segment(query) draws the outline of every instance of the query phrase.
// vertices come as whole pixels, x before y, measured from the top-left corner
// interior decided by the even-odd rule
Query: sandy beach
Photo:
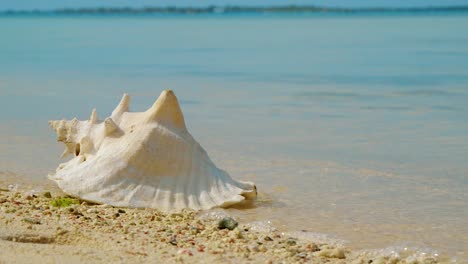
[[[179,263],[341,263],[443,263],[431,256],[416,255],[387,254],[358,251],[354,252],[341,245],[333,245],[297,238],[274,228],[259,228],[247,223],[238,222],[221,210],[206,212],[185,211],[170,213],[165,213],[152,209],[118,208],[107,205],[91,204],[68,196],[52,185],[44,185],[46,189],[35,193],[28,192],[9,183],[8,175],[3,175],[0,190],[0,248],[2,252],[0,256],[0,263],[110,263],[149,263],[154,262]],[[22,186],[28,188],[23,182]]]
[[[66,10],[62,0],[26,1],[0,1],[0,179],[0,263],[106,263],[110,262],[267,263],[468,263],[468,103],[468,39],[464,33],[468,20],[468,7],[450,6],[447,0],[413,1],[419,9],[404,9],[410,1],[380,0],[394,6],[388,10],[342,12],[317,10],[300,13],[290,9],[291,1],[257,1],[268,8],[255,10],[236,7],[240,1],[224,2],[231,8],[217,9],[197,1],[175,1],[172,8],[139,9],[138,1],[125,2],[68,1]],[[236,196],[220,193],[202,203],[192,202],[217,189],[204,182],[206,178],[228,180],[222,169],[235,181],[255,183],[258,196],[247,204],[239,194],[256,190],[249,184],[231,189]],[[191,204],[195,210],[220,206],[227,201],[231,208],[171,213],[127,207],[164,208]],[[157,101],[166,88],[176,93],[179,107],[172,107],[168,119]],[[125,94],[132,100],[117,108]],[[429,3],[438,1],[444,8],[428,7]],[[357,1],[336,0],[343,6]],[[187,8],[183,3],[198,5],[198,9]],[[97,199],[96,193],[103,193],[107,199]],[[86,199],[116,206],[89,203]],[[185,133],[182,118],[191,138]],[[361,0],[371,5],[377,1]]]

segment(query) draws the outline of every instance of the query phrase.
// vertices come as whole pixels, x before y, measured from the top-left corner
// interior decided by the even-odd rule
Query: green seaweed
[[[66,197],[58,197],[60,198],[56,198],[50,202],[51,205],[55,207],[59,207],[64,208],[62,207],[67,207],[73,204],[79,204],[79,200],[77,199]]]

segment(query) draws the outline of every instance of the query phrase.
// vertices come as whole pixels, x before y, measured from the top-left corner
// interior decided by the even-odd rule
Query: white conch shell
[[[94,109],[89,120],[85,121],[71,120],[48,121],[57,134],[57,140],[65,143],[66,149],[62,155],[75,154],[74,159],[60,165],[55,174],[48,177],[53,180],[67,193],[85,200],[117,206],[157,208],[166,211],[190,208],[195,210],[229,206],[247,199],[256,198],[256,188],[253,183],[234,180],[224,171],[216,167],[202,147],[195,141],[186,128],[184,118],[176,97],[172,91],[165,89],[151,108],[144,112],[129,112],[130,98],[126,93],[111,116],[100,122]]]

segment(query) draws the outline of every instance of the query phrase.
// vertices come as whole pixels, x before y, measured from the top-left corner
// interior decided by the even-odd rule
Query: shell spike
[[[95,108],[92,111],[89,121],[91,124],[95,124],[97,122],[98,118],[97,112]]]
[[[156,101],[151,108],[146,111],[147,119],[148,122],[159,122],[159,123],[183,130],[186,130],[185,121],[176,96],[175,95],[172,90],[164,90]]]
[[[55,129],[57,125],[56,126],[57,122],[58,121],[52,120],[48,121],[49,128],[50,127],[52,128]]]
[[[124,112],[128,112],[129,111],[130,101],[130,97],[128,94],[124,93],[121,100],[117,106],[113,111],[111,115],[112,118],[114,119],[118,119]]]
[[[118,128],[117,124],[113,121],[113,119],[108,117],[104,120],[105,134],[108,135],[112,134],[112,133],[118,129]]]

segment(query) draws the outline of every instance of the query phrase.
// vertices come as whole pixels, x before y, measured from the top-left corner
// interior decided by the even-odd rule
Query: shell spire
[[[121,100],[117,106],[113,111],[111,115],[112,118],[116,120],[119,119],[124,112],[128,112],[129,111],[130,101],[130,97],[128,94],[124,93]]]
[[[164,90],[160,95],[151,108],[146,111],[147,119],[148,122],[158,122],[182,130],[186,130],[186,126],[182,112],[176,96],[175,95],[172,90]]]
[[[98,117],[96,109],[94,108],[92,111],[89,121],[92,125],[93,124],[97,123]]]

